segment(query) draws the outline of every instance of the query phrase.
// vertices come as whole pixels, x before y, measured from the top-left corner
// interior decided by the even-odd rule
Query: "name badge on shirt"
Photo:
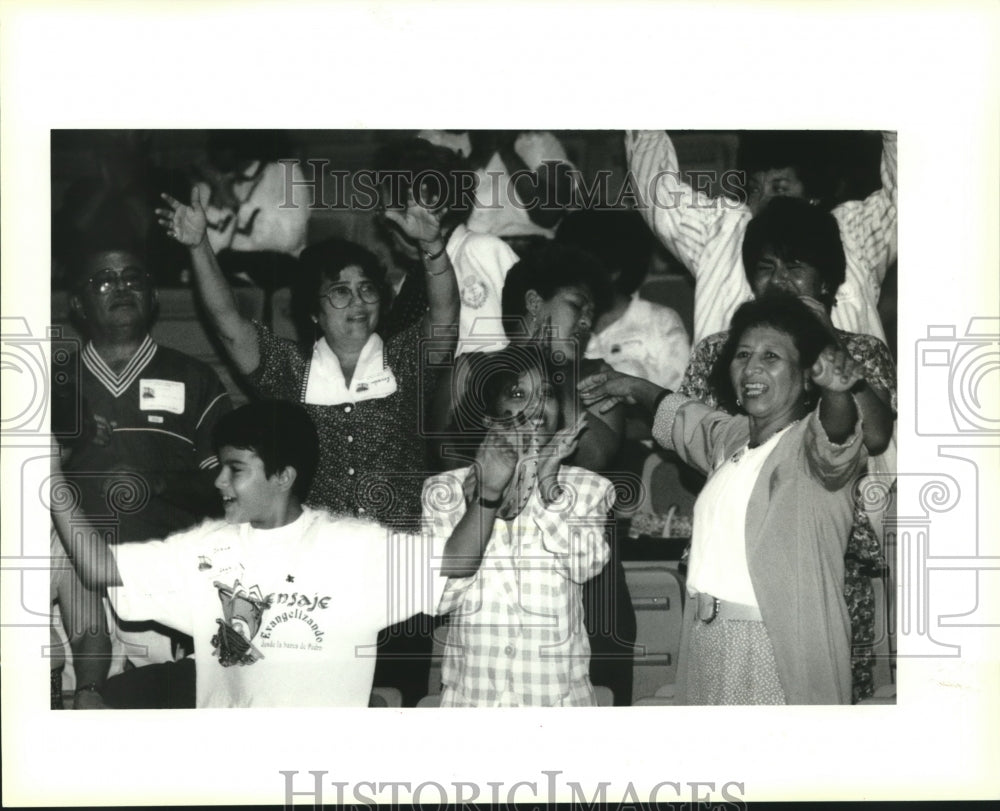
[[[176,414],[183,414],[185,406],[185,386],[184,382],[156,379],[140,379],[139,394],[139,405],[141,411],[165,411]]]
[[[385,398],[395,393],[398,387],[396,379],[391,370],[385,369],[370,378],[354,381],[352,387],[357,400]]]

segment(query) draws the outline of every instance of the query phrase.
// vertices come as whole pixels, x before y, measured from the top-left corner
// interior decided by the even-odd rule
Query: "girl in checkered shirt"
[[[424,520],[434,534],[448,539],[455,533],[473,533],[484,550],[482,564],[450,578],[438,611],[450,614],[442,676],[443,688],[441,706],[592,706],[596,704],[589,674],[590,648],[583,617],[582,585],[601,571],[609,557],[605,523],[615,497],[611,482],[587,470],[561,464],[573,453],[585,424],[582,415],[563,414],[543,359],[544,350],[536,344],[514,344],[503,350],[471,358],[464,396],[454,417],[468,446],[477,442],[473,464],[427,479],[423,495]]]

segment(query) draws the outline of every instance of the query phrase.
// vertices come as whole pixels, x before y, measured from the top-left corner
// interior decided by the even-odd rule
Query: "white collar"
[[[156,353],[158,346],[147,333],[139,347],[120,373],[115,373],[106,363],[97,350],[92,341],[88,342],[81,354],[83,364],[108,391],[115,397],[119,397],[130,387],[149,364]]]
[[[383,341],[377,333],[371,333],[360,354],[349,388],[346,384],[339,360],[322,336],[315,344],[309,368],[304,402],[308,404],[321,405],[332,405],[384,398],[396,392],[397,383],[392,371],[385,363]]]

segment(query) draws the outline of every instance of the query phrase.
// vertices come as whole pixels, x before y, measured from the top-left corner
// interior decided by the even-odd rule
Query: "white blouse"
[[[761,470],[783,434],[791,426],[786,426],[761,445],[752,449],[747,445],[728,459],[712,473],[697,500],[694,508],[692,545],[688,565],[687,586],[693,591],[707,593],[719,599],[756,607],[758,603],[750,578],[747,560],[745,526],[750,497]]]

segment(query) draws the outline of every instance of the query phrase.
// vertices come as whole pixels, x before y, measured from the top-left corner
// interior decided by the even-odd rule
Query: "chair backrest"
[[[603,685],[593,685],[597,706],[614,706],[614,694],[610,687]]]
[[[403,704],[403,696],[399,689],[391,687],[373,687],[371,693],[368,707],[378,707],[401,708]]]
[[[666,562],[654,561],[624,561],[626,578],[636,615],[637,633],[633,669],[633,704],[642,699],[655,697],[659,689],[675,681],[682,624],[684,578]]]

